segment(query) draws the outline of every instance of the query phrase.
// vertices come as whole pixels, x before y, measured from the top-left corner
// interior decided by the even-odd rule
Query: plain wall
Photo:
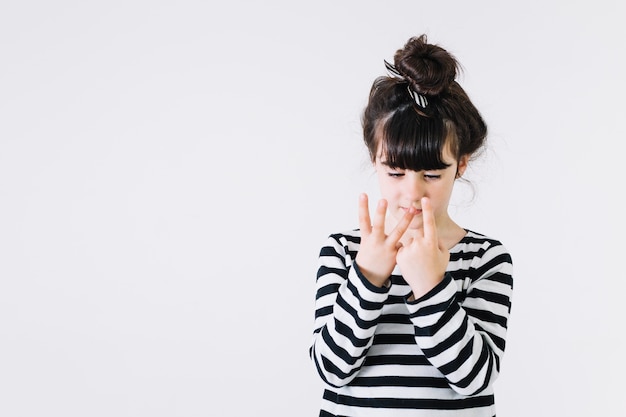
[[[364,190],[376,197],[377,189],[361,140],[360,115],[374,77],[386,74],[384,63],[411,36],[424,33],[454,54],[465,68],[460,80],[487,121],[490,130],[488,150],[467,173],[476,191],[460,184],[449,212],[463,226],[501,239],[513,254],[515,289],[506,353],[496,388],[498,416],[623,416],[624,334],[623,292],[625,275],[619,243],[626,230],[622,214],[625,70],[624,2],[614,1],[297,1],[232,2],[115,0],[103,2],[55,1],[1,1],[0,14],[0,416],[317,416],[322,386],[307,355],[312,330],[316,255],[328,234],[357,226],[357,195]]]

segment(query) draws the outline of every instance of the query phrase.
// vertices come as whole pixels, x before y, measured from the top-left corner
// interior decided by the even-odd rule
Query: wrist
[[[380,288],[386,287],[389,279],[389,275],[380,274],[370,270],[366,266],[365,268],[357,262],[355,262],[362,276],[369,282],[373,285]]]
[[[408,301],[413,301],[419,299],[434,289],[443,279],[445,274],[437,278],[423,279],[413,280],[409,283],[412,293],[410,297],[413,297]]]

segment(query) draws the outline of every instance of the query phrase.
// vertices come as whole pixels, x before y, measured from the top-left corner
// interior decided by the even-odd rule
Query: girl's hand
[[[399,242],[417,211],[411,208],[398,223],[389,235],[385,235],[385,220],[387,205],[387,201],[383,199],[379,201],[374,216],[373,223],[371,223],[368,205],[368,197],[365,193],[359,196],[359,222],[361,233],[360,249],[356,257],[356,262],[364,276],[373,284],[379,287],[383,286],[391,274],[396,264],[396,257],[398,253]]]
[[[421,201],[423,228],[416,231],[408,242],[398,250],[396,260],[403,276],[411,288],[415,299],[424,295],[439,283],[443,278],[450,258],[449,251],[439,243],[435,218],[429,199],[424,196]]]

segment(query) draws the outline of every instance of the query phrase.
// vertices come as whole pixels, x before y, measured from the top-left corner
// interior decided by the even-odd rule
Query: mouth
[[[414,207],[415,213],[415,215],[421,215],[422,211],[421,209],[415,208]],[[407,207],[402,207],[401,205],[400,209],[405,213],[409,211],[409,208]]]

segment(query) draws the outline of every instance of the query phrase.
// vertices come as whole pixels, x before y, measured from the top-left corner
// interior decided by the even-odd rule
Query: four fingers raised
[[[384,233],[385,229],[385,221],[388,204],[385,199],[381,199],[378,203],[374,212],[373,223],[370,217],[369,210],[368,195],[364,193],[359,196],[359,225],[363,234],[367,235],[375,233],[386,238],[385,240],[392,246],[396,246],[408,228],[417,211],[413,208],[410,208],[390,233],[387,237]]]
[[[369,204],[367,194],[363,193],[359,197],[359,224],[361,231],[369,234],[374,230],[380,232],[384,232],[387,203],[385,199],[381,199],[378,203],[374,215],[373,224],[369,213]],[[423,234],[424,238],[430,240],[437,239],[437,230],[435,218],[429,197],[424,197],[421,199],[423,226]],[[406,231],[416,213],[415,209],[410,208],[388,236],[397,243]]]

